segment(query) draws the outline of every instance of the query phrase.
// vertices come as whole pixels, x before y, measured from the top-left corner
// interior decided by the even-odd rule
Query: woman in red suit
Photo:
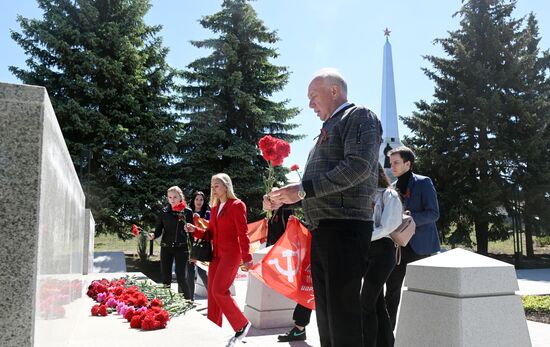
[[[230,289],[241,263],[247,271],[252,265],[252,257],[249,250],[250,242],[247,233],[246,205],[235,196],[231,179],[227,174],[220,173],[213,176],[211,180],[211,215],[207,230],[212,241],[213,249],[213,258],[209,265],[208,274],[208,318],[216,324],[222,327],[222,314],[224,314],[236,333],[230,340],[230,344],[242,340],[246,335],[251,325],[231,296]],[[185,225],[187,232],[192,232],[194,237],[203,238],[206,231],[189,223]]]

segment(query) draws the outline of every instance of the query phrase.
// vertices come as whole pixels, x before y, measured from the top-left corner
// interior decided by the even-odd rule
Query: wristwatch
[[[303,187],[300,187],[300,188],[297,194],[300,199],[302,200],[306,197],[306,193],[304,189],[303,191]]]

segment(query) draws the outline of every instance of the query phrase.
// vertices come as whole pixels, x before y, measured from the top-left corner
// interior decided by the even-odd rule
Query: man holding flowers
[[[308,88],[309,105],[323,122],[321,132],[309,155],[305,168],[302,182],[288,185],[264,195],[264,205],[275,209],[285,203],[289,204],[302,200],[305,219],[312,233],[311,254],[311,265],[316,306],[316,313],[321,346],[363,346],[361,288],[373,226],[373,213],[371,203],[377,187],[377,163],[382,130],[378,117],[365,107],[352,104],[347,102],[347,84],[341,74],[334,69],[323,69],[314,76]]]

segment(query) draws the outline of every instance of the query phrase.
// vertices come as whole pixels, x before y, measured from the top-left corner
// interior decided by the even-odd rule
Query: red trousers
[[[222,314],[224,314],[235,332],[245,326],[248,320],[241,311],[233,298],[231,297],[230,288],[237,274],[240,263],[240,254],[236,255],[227,255],[215,256],[209,265],[208,272],[208,312],[207,317],[213,322],[221,327],[222,325]]]

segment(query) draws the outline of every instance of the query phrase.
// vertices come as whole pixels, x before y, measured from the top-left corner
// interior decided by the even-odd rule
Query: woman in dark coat
[[[160,256],[162,284],[166,287],[170,287],[172,279],[172,266],[175,260],[175,269],[178,286],[178,292],[183,294],[186,299],[192,300],[193,296],[188,284],[188,273],[186,269],[189,261],[189,250],[190,240],[188,235],[184,230],[185,223],[192,223],[193,219],[193,214],[191,209],[187,208],[182,190],[176,186],[172,186],[167,191],[167,198],[169,205],[164,208],[158,217],[154,234],[150,233],[148,239],[152,240],[162,236]]]

